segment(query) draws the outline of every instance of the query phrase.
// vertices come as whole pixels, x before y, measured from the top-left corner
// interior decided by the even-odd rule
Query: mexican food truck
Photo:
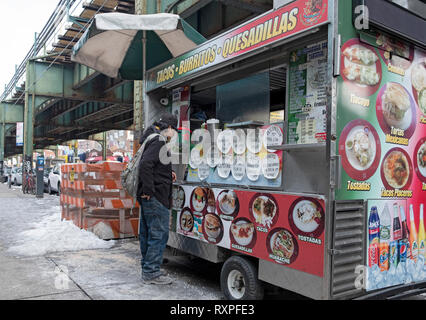
[[[179,138],[172,149],[172,162],[179,179],[174,186],[169,246],[216,263],[222,263],[221,286],[226,297],[232,299],[254,299],[262,297],[262,283],[268,283],[314,299],[344,299],[378,297],[397,297],[426,291],[424,203],[426,198],[426,85],[425,20],[416,13],[385,0],[295,0],[273,9],[198,46],[193,50],[147,71],[146,86],[145,121],[148,126],[165,110],[178,115],[180,129]]]

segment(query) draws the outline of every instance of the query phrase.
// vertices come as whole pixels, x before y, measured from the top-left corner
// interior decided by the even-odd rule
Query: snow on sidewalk
[[[48,253],[97,249],[109,249],[115,245],[116,241],[105,241],[100,239],[92,233],[85,230],[81,230],[70,221],[61,221],[60,206],[54,206],[41,218],[40,222],[30,224],[31,229],[21,232],[17,236],[18,240],[17,244],[9,248],[8,252],[19,255],[28,256],[40,256]]]

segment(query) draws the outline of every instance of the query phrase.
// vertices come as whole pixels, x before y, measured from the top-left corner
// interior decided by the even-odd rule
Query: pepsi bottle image
[[[403,262],[402,263],[406,262],[407,258],[407,254],[409,243],[406,239],[402,239],[398,241],[399,257],[399,262]]]

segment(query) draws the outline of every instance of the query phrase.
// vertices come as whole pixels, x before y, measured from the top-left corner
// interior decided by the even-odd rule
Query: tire
[[[223,265],[220,278],[221,288],[223,293],[228,300],[259,300],[263,299],[264,293],[264,288],[262,282],[257,277],[257,268],[251,261],[244,257],[240,256],[232,256]]]
[[[61,194],[61,187],[59,182],[57,188],[58,191],[57,192],[58,196],[62,195]]]

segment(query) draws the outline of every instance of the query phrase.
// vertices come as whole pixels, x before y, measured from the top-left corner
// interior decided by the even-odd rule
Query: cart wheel
[[[222,291],[227,299],[232,300],[262,300],[264,293],[264,289],[262,284],[257,277],[257,269],[252,262],[245,258],[240,256],[233,256],[224,263],[222,268],[220,281]]]

